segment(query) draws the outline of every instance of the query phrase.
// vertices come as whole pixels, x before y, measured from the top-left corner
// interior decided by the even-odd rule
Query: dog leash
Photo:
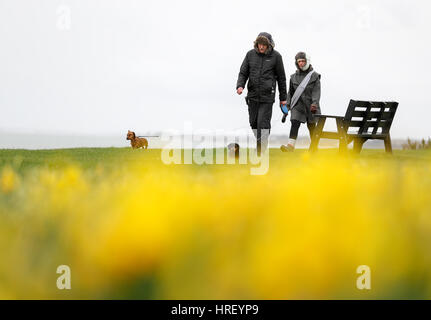
[[[274,128],[272,129],[277,128],[284,123],[281,123],[281,119],[283,118],[283,115],[276,121],[276,125],[272,127]],[[142,136],[135,136],[139,138],[150,137],[161,137],[158,135],[153,135],[155,136],[149,135],[142,135],[144,136],[140,135]],[[244,127],[239,127],[232,130],[234,131],[242,129],[249,129],[249,126],[242,126]]]

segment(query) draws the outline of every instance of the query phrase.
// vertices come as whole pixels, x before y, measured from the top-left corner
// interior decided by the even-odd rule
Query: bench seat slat
[[[386,112],[386,111],[382,113],[380,112],[371,112],[367,113],[366,111],[355,111],[357,110],[353,111],[351,119],[352,118],[363,118],[368,116],[371,120],[373,118],[377,118],[381,117],[381,119],[385,120],[389,120],[393,118],[395,113],[396,112]]]
[[[354,120],[356,121],[348,121],[346,122],[346,126],[351,127],[360,127],[371,128],[378,127],[385,128],[391,125],[391,122],[387,121],[373,121],[369,120],[365,122],[366,121],[358,121]]]
[[[347,137],[356,138],[373,139],[385,139],[387,136],[387,134],[378,134],[364,133],[360,134],[352,133],[347,133]]]
[[[361,134],[353,133],[347,133],[346,135],[347,137],[356,138],[378,139],[383,139],[388,135],[384,134],[377,134],[365,133]],[[338,132],[330,131],[325,131],[320,134],[320,138],[325,139],[339,139],[339,135]]]

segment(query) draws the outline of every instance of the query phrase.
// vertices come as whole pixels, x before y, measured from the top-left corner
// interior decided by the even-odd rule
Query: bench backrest
[[[384,135],[388,134],[398,106],[398,102],[383,102],[350,100],[344,119],[344,122],[347,127],[346,130],[351,131],[348,133],[355,133],[361,135],[373,134],[374,135],[379,134]]]

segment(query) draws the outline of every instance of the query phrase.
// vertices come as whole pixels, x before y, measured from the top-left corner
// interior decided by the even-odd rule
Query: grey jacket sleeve
[[[278,55],[277,59],[276,70],[277,79],[279,91],[279,97],[280,101],[285,101],[287,97],[286,82],[286,77],[282,57],[281,55]]]
[[[287,99],[287,104],[289,107],[290,109],[291,100],[294,93],[293,85],[292,83],[292,79],[290,79],[289,84],[289,92],[288,90],[286,101]]]
[[[320,106],[321,87],[320,78],[321,77],[319,74],[318,77],[314,85],[312,92],[312,105]]]
[[[237,89],[241,87],[244,89],[249,76],[249,65],[248,54],[247,54],[244,59],[242,63],[238,77],[236,88]]]

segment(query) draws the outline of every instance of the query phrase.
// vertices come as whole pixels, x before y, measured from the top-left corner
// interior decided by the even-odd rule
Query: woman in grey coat
[[[289,89],[287,96],[287,107],[291,112],[291,126],[288,144],[287,146],[282,145],[280,149],[284,152],[294,151],[296,141],[301,123],[306,123],[311,137],[317,121],[317,118],[313,115],[321,114],[320,105],[321,86],[320,81],[321,75],[315,72],[310,62],[309,56],[303,52],[299,52],[295,57],[295,62],[297,69],[295,73],[291,75]],[[304,79],[311,72],[312,72],[311,76],[302,94],[297,101],[295,105],[292,106],[292,97],[299,86]],[[284,116],[282,121],[285,122],[286,115]]]

